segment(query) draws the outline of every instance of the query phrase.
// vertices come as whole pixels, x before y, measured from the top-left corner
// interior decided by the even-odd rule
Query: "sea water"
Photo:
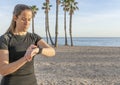
[[[116,47],[120,47],[120,37],[73,37],[73,45],[76,46],[109,46]],[[58,45],[64,45],[65,43],[65,38],[63,37],[58,37]],[[68,41],[68,45],[70,45],[70,38],[68,38],[67,41]],[[53,40],[54,43],[55,38],[52,38]],[[45,38],[44,38],[45,40],[47,39]],[[49,42],[50,44],[50,41]]]

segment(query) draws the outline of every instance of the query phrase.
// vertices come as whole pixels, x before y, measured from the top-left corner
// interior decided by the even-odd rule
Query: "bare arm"
[[[0,50],[0,74],[4,76],[11,73],[15,72],[17,70],[27,62],[25,58],[26,57],[23,57],[17,61],[12,63],[9,63],[8,52],[8,50]]]
[[[43,48],[41,54],[45,56],[50,57],[55,56],[55,50],[42,39],[39,41],[38,41],[37,45]]]
[[[9,54],[8,50],[0,50],[0,74],[4,76],[7,75],[16,71],[25,64],[28,60],[28,58],[31,62],[32,59],[37,53],[38,52],[37,49],[32,49],[37,47],[33,46],[35,45],[31,45],[27,50],[24,56],[18,60],[14,62],[10,63],[9,62]]]

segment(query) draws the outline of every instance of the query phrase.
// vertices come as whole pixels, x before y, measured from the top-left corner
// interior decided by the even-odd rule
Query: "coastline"
[[[55,48],[56,52],[56,56],[55,57],[47,58],[49,57],[44,57],[41,55],[37,55],[35,58],[35,73],[37,78],[38,84],[39,85],[120,85],[120,47],[114,47],[88,46],[76,46],[72,47],[66,46],[60,46],[57,48]]]

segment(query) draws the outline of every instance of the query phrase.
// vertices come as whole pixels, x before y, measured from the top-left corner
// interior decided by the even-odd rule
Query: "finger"
[[[31,54],[36,54],[37,53],[34,49]]]
[[[31,50],[37,47],[38,46],[36,46],[32,44],[32,45],[29,46],[28,49]]]
[[[30,47],[33,49],[37,47],[37,46],[32,44]]]

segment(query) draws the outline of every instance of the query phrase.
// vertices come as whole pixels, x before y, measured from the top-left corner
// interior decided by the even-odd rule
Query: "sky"
[[[78,3],[79,10],[75,11],[73,18],[72,31],[73,37],[120,37],[120,0],[76,0]],[[11,22],[12,17],[12,13],[15,5],[18,4],[35,5],[39,8],[39,10],[36,15],[35,18],[35,33],[39,34],[40,36],[45,37],[45,15],[44,10],[41,9],[42,5],[45,0],[0,0],[0,35],[2,35],[8,28]],[[55,15],[56,17],[55,10],[55,0],[50,0],[52,7],[49,13],[49,22],[51,35],[54,37],[55,35]],[[58,37],[64,37],[64,14],[63,9],[60,5],[59,8],[59,27],[58,25],[59,32]],[[69,14],[67,14],[67,34],[69,38]],[[31,32],[31,25],[28,31]]]

